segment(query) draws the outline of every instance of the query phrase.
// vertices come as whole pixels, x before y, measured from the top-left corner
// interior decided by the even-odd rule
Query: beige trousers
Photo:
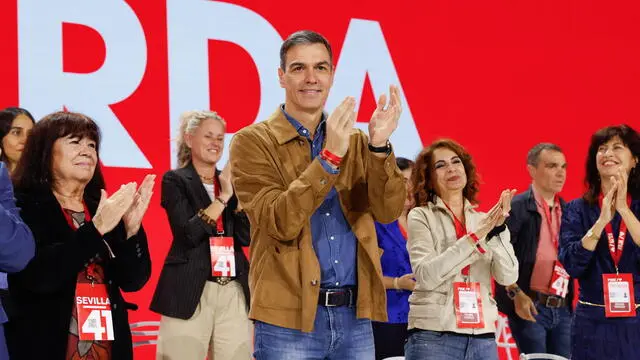
[[[237,281],[233,281],[223,286],[207,280],[200,301],[192,317],[186,320],[163,316],[161,318],[157,347],[156,360],[203,360],[208,356],[208,360],[243,360],[252,358],[252,324],[247,316],[245,300],[241,285]]]

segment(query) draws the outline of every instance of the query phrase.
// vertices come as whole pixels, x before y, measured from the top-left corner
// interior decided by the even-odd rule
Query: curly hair
[[[463,164],[467,178],[467,182],[463,190],[463,196],[472,203],[476,204],[479,190],[480,179],[471,156],[462,145],[450,139],[440,139],[435,141],[427,147],[423,149],[417,157],[415,163],[414,171],[412,173],[412,182],[414,185],[414,198],[416,206],[425,206],[429,202],[435,203],[435,191],[432,176],[433,170],[433,155],[436,149],[446,148],[457,154],[460,158]]]
[[[185,111],[180,116],[180,123],[179,132],[177,140],[177,153],[178,167],[185,167],[191,160],[191,150],[187,144],[185,138],[185,134],[192,134],[200,125],[205,119],[214,119],[220,121],[226,130],[226,121],[215,112],[207,111]]]
[[[628,147],[635,158],[640,160],[640,134],[630,126],[624,125],[604,127],[592,135],[587,157],[586,164],[585,178],[584,182],[587,188],[583,198],[590,204],[596,204],[601,190],[601,181],[597,166],[596,157],[599,147],[613,138],[618,137]],[[628,180],[627,190],[633,199],[640,199],[640,166],[636,165],[632,170]]]

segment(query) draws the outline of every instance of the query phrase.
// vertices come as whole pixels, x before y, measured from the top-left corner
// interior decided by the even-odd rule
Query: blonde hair
[[[211,119],[220,121],[226,130],[226,121],[215,112],[209,111],[185,111],[180,116],[180,123],[179,132],[177,140],[177,153],[178,167],[185,167],[191,160],[191,150],[185,140],[185,134],[192,134],[200,125],[204,120]]]

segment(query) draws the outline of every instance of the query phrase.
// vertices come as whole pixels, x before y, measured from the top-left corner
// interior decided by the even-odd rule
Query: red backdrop
[[[346,94],[360,98],[360,122],[365,121],[375,105],[374,95],[385,89],[386,81],[396,81],[401,85],[405,103],[402,128],[394,138],[399,155],[412,157],[422,144],[444,135],[463,143],[474,156],[484,182],[480,197],[486,208],[506,186],[524,190],[529,182],[524,163],[527,150],[537,142],[551,141],[564,148],[569,165],[568,180],[563,196],[570,199],[581,193],[584,159],[590,134],[603,125],[625,122],[638,128],[640,75],[637,64],[640,53],[640,5],[632,1],[601,2],[593,1],[478,2],[328,1],[323,3],[249,0],[226,3],[202,0],[128,1],[122,3],[90,4],[80,0],[63,0],[46,4],[32,0],[8,0],[0,2],[2,50],[0,60],[0,107],[20,105],[32,110],[37,118],[62,107],[83,111],[96,118],[106,135],[102,155],[110,189],[151,172],[160,176],[171,167],[170,139],[175,135],[176,114],[187,109],[210,107],[227,119],[230,134],[273,110],[284,94],[277,87],[278,41],[297,29],[307,28],[322,32],[333,44],[337,67],[334,104]],[[130,314],[131,323],[159,320],[147,308],[171,238],[164,213],[159,206],[159,185],[144,223],[148,233],[154,265],[152,278],[142,291],[126,296],[142,308]],[[155,346],[143,344],[154,336],[137,336],[136,359],[151,359]],[[507,330],[499,341],[509,342]],[[155,330],[153,323],[144,330]]]

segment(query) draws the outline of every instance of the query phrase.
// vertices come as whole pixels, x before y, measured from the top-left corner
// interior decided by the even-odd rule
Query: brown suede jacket
[[[320,266],[312,245],[310,218],[333,187],[337,189],[344,214],[357,240],[357,278],[358,284],[357,317],[386,322],[386,297],[382,279],[380,257],[382,250],[378,248],[374,220],[384,223],[395,221],[402,212],[406,195],[404,180],[392,154],[384,158],[377,157],[368,150],[368,138],[362,131],[354,129],[351,135],[349,149],[342,161],[339,174],[328,174],[317,159],[310,159],[309,143],[299,135],[279,107],[268,120],[249,126],[236,133],[231,145],[230,156],[233,184],[238,198],[251,222],[250,268],[249,279],[251,302],[250,318],[278,326],[312,332],[316,313],[321,279]]]

